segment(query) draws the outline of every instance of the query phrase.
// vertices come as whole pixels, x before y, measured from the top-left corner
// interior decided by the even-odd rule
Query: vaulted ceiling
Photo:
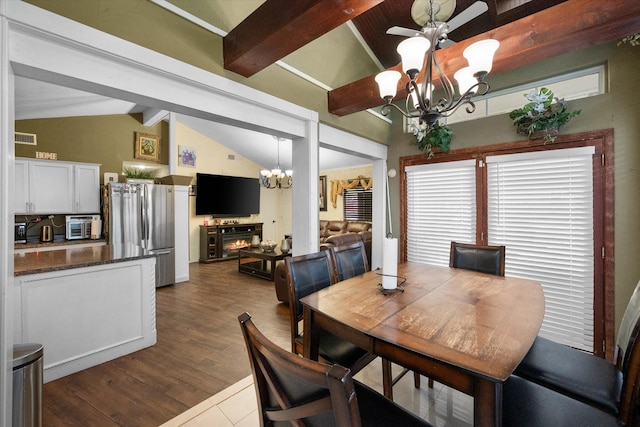
[[[640,2],[621,0],[487,0],[488,11],[450,33],[450,39],[458,42],[438,51],[437,55],[445,73],[449,75],[463,66],[462,51],[472,42],[487,38],[495,38],[502,43],[495,56],[493,72],[507,71],[538,61],[582,48],[615,40],[640,31]],[[392,26],[400,26],[419,30],[419,26],[411,20],[411,7],[415,0],[311,0],[302,2],[285,0],[267,0],[224,37],[224,54],[225,68],[248,77],[348,21],[352,21],[382,67],[400,69],[395,48],[400,39],[384,33]],[[372,75],[329,91],[329,112],[340,116],[382,105],[377,88]],[[474,0],[433,0],[445,9],[455,5],[451,16],[455,16],[471,5]],[[401,82],[397,98],[404,98],[407,94]]]
[[[411,8],[415,0],[212,0],[200,2],[189,0],[150,0],[161,5],[170,3],[227,32],[223,39],[224,68],[244,76],[251,76],[283,58],[302,66],[316,52],[308,49],[315,42],[325,39],[332,30],[345,25],[356,28],[379,68],[399,68],[396,46],[403,38],[385,34],[388,28],[398,26],[419,30],[420,26],[411,19]],[[449,38],[457,43],[437,51],[438,59],[447,75],[463,66],[462,51],[472,42],[486,38],[494,38],[502,42],[495,57],[492,73],[507,71],[562,54],[618,39],[640,31],[640,2],[625,0],[486,0],[488,11],[450,33]],[[17,79],[16,110],[18,119],[70,116],[81,114],[120,114],[140,111],[145,107],[120,103],[110,99],[97,99],[95,95],[73,92],[65,96],[59,88],[40,85]],[[362,67],[360,73],[350,73],[352,60],[349,52],[340,54],[343,63],[323,57],[301,71],[336,88],[328,91],[329,112],[341,116],[382,105],[372,72]],[[215,123],[199,123],[184,117],[185,123],[263,166],[270,166],[275,160],[273,138],[264,134],[265,143],[256,145],[256,135],[241,137]],[[454,17],[468,8],[474,0],[432,0]],[[362,164],[362,160],[340,155],[339,159],[322,154],[321,159],[336,167]],[[340,77],[333,82],[325,82],[316,73],[322,72],[324,67]],[[283,165],[290,165],[290,148],[283,151]],[[400,82],[397,99],[405,98],[404,83]],[[336,52],[340,47],[334,35],[329,44]],[[344,37],[347,30],[338,33]]]

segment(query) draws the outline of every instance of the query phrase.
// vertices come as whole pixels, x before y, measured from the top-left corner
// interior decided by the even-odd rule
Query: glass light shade
[[[381,98],[389,97],[393,98],[397,93],[397,85],[399,80],[401,76],[401,72],[390,70],[379,73],[375,78],[379,88]]]
[[[421,36],[413,37],[406,39],[399,44],[396,51],[400,54],[402,61],[402,67],[404,72],[406,73],[410,70],[416,70],[418,73],[422,68],[425,58],[425,54],[430,46],[430,41]]]
[[[418,91],[412,91],[411,94],[414,107],[414,108],[418,109],[419,105],[418,98],[417,98],[419,93],[421,94],[422,87],[421,83],[419,86],[418,84]],[[430,83],[427,87],[427,91],[425,98],[429,100],[434,89],[434,85]]]
[[[269,178],[271,176],[271,172],[269,170],[265,169],[264,169],[260,171],[260,174],[265,177]]]
[[[285,170],[285,172],[286,176],[287,176],[291,177],[293,173],[293,171],[291,170]]]
[[[456,72],[454,75],[455,80],[458,82],[458,90],[460,95],[464,94],[474,85],[478,82],[471,71],[470,67],[464,67]],[[474,91],[471,93],[475,93],[475,89]]]
[[[499,41],[492,39],[487,39],[472,44],[463,51],[463,55],[468,61],[470,70],[472,75],[478,72],[490,73],[492,67],[493,57],[499,46]]]
[[[275,168],[271,170],[271,174],[277,177],[280,176],[281,172],[281,169],[277,168]]]

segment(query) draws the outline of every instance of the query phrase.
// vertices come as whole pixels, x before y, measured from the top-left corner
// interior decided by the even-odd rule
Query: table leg
[[[494,382],[480,378],[475,378],[474,383],[475,394],[474,399],[474,426],[491,426],[502,427],[502,401],[503,383],[499,382]]]
[[[383,383],[383,392],[384,396],[393,401],[393,382],[392,365],[390,361],[382,357]]]
[[[270,281],[274,281],[275,273],[276,261],[275,259],[271,259],[270,262]],[[266,262],[264,263],[266,264]],[[266,265],[264,266],[266,267]]]

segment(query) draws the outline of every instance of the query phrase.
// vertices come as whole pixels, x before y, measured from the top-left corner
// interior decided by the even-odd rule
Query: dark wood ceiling
[[[577,49],[614,40],[640,31],[640,2],[623,0],[487,0],[488,11],[470,22],[451,32],[449,37],[458,43],[438,51],[438,58],[447,74],[463,66],[460,59],[463,49],[471,43],[484,38],[495,38],[502,43],[495,57],[493,72],[505,71]],[[385,34],[386,30],[393,26],[419,29],[410,16],[413,0],[311,0],[292,2],[288,0],[267,0],[251,15],[230,32],[223,40],[225,68],[248,77],[349,20],[353,22],[374,54],[385,68],[398,68],[399,58],[395,49],[401,38]],[[370,76],[329,92],[329,112],[339,115],[344,115],[383,104],[372,77]],[[471,5],[475,0],[456,0],[453,17]],[[406,96],[401,83],[398,98]]]
[[[352,21],[380,62],[386,69],[399,63],[400,59],[396,51],[397,44],[403,39],[399,37],[385,34],[387,29],[394,26],[399,26],[412,29],[420,30],[420,26],[413,21],[411,15],[411,8],[414,0],[388,0],[355,17]],[[487,0],[488,11],[459,28],[449,34],[450,39],[456,41],[462,41],[523,17],[536,13],[549,7],[567,0],[536,0],[532,1],[514,0]],[[477,0],[455,0],[455,9],[451,17],[458,15]],[[438,0],[434,0],[437,4]]]

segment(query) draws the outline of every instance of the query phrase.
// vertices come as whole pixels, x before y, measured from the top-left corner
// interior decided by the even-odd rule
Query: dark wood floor
[[[289,345],[288,308],[276,300],[273,283],[237,272],[237,262],[228,261],[214,264],[190,264],[190,281],[156,290],[158,343],[154,346],[46,384],[43,391],[43,426],[158,426],[252,373],[236,316],[247,310],[265,334],[285,348]]]

